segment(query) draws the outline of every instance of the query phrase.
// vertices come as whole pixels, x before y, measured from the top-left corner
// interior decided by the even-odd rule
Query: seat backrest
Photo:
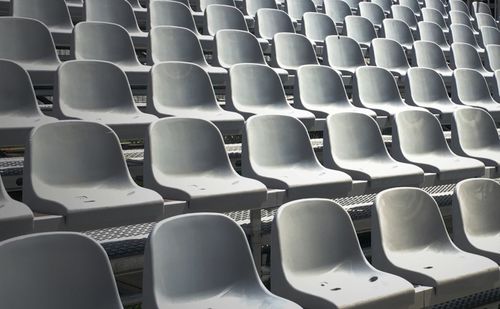
[[[384,12],[389,12],[391,11],[391,7],[393,4],[391,0],[374,0],[370,2],[377,4],[383,9]]]
[[[363,54],[361,48],[357,42],[353,39],[349,37],[341,36],[328,36],[325,41],[325,47],[323,59],[324,63],[334,68],[351,67],[366,66]]]
[[[148,60],[150,64],[168,61],[181,61],[195,63],[201,65],[206,65],[207,63],[204,57],[201,45],[195,33],[188,29],[174,26],[161,26],[150,29],[150,51],[148,54]]]
[[[498,25],[495,19],[491,14],[481,13],[476,13],[475,17],[476,19],[476,25],[479,30],[481,30],[481,28],[485,26],[498,28]]]
[[[414,45],[412,57],[412,64],[422,68],[439,69],[443,69],[447,70],[449,67],[443,52],[441,48],[435,43],[430,41],[415,41]]]
[[[394,116],[392,125],[393,131],[393,153],[403,157],[408,156],[428,154],[434,152],[438,153],[443,152],[451,152],[446,142],[439,120],[431,112],[420,110],[406,110],[398,113]]]
[[[140,31],[133,9],[129,2],[122,0],[84,0],[84,16],[86,21],[91,22],[107,22],[117,24],[129,31],[135,32]]]
[[[431,68],[417,67],[413,67],[408,70],[405,82],[405,98],[406,102],[422,103],[443,102],[449,102],[448,93],[444,82],[440,74]]]
[[[353,15],[349,6],[345,1],[339,0],[324,0],[323,7],[324,10],[327,15],[337,24],[342,25],[344,22],[346,16]]]
[[[449,46],[448,42],[442,29],[436,23],[432,22],[427,22],[423,21],[418,23],[418,31],[419,29],[420,40],[425,41],[435,42],[438,46],[448,48]]]
[[[215,37],[215,44],[213,54],[213,64],[219,66],[229,69],[233,64],[242,63],[255,63],[266,64],[262,50],[256,37],[252,34],[250,32],[238,30],[219,30]]]
[[[481,29],[481,42],[484,47],[486,47],[489,45],[500,45],[500,31],[497,27],[493,27],[483,26]]]
[[[423,8],[422,11],[422,15],[423,21],[428,22],[432,22],[438,24],[441,28],[444,31],[448,30],[448,28],[443,16],[439,11],[434,9],[428,8]]]
[[[460,150],[458,153],[483,149],[491,147],[498,147],[500,144],[498,133],[494,120],[488,112],[482,109],[476,108],[463,108],[455,111],[453,114],[451,126],[452,140],[452,149]]]
[[[382,103],[391,102],[399,102],[403,103],[395,80],[392,74],[387,69],[371,66],[357,68],[353,82],[353,101],[356,102]]]
[[[406,6],[400,5],[393,5],[391,6],[392,18],[403,21],[410,27],[412,28],[416,28],[417,26],[417,21],[416,17],[414,13],[411,9]]]
[[[230,29],[248,31],[247,25],[244,16],[240,10],[233,6],[212,4],[207,7],[204,12],[205,16],[204,15],[205,30],[208,35],[215,36],[218,30]]]
[[[500,70],[500,45],[492,44],[486,46],[487,55],[485,63],[486,63],[487,68],[491,70],[491,71],[495,71]]]
[[[453,42],[456,43],[467,43],[475,47],[475,48],[479,48],[479,47],[472,29],[465,25],[461,24],[452,24],[450,27]]]
[[[414,12],[412,13],[417,14],[421,13],[421,10],[420,5],[417,0],[400,0],[398,4],[409,8]]]
[[[470,12],[466,2],[465,2],[461,0],[449,0],[448,3],[450,10],[449,14],[452,11],[458,11],[462,12],[466,14],[470,17]]]
[[[228,289],[243,290],[254,290],[262,287],[255,268],[249,246],[243,231],[237,224],[225,215],[204,213],[182,215],[167,219],[157,224],[151,233],[145,251],[144,273],[143,284],[144,289],[143,296],[145,307],[175,306],[182,302],[191,303],[225,293]],[[224,270],[220,274],[221,264]]]
[[[272,62],[283,68],[295,68],[302,65],[309,64],[319,64],[313,47],[311,41],[304,36],[304,35],[292,33],[279,33],[274,36],[274,43],[272,47]]]
[[[449,12],[449,17],[451,21],[451,24],[462,24],[467,26],[471,28],[472,29],[474,29],[470,19],[470,16],[465,13],[462,11],[457,11],[453,10]]]
[[[492,102],[493,100],[486,80],[481,73],[473,69],[463,68],[454,70],[453,74],[452,91],[452,99],[457,102],[472,102],[483,101]]]
[[[301,29],[301,33],[311,40],[315,41],[319,41],[323,42],[327,36],[332,35],[337,35],[337,30],[334,21],[327,15],[322,13],[310,12],[305,12],[302,18]]]
[[[259,115],[251,117],[246,121],[242,144],[242,171],[244,175],[249,166],[245,166],[247,161],[255,171],[263,167],[270,168],[274,167],[289,168],[292,164],[304,163],[314,165],[319,164],[312,148],[307,130],[301,121],[294,117],[281,115]]]
[[[234,0],[198,0],[199,2],[198,10],[204,12],[209,5],[224,5],[231,6],[235,7],[235,3]]]
[[[385,15],[383,9],[378,5],[374,3],[370,2],[360,2],[359,4],[360,16],[364,17],[371,21],[373,25],[381,25],[384,19],[385,19]]]
[[[410,67],[407,60],[406,55],[401,45],[397,42],[395,40],[383,38],[377,38],[372,41],[372,45],[370,49],[370,56],[371,64],[380,67],[389,69],[394,68]]]
[[[176,26],[186,28],[196,33],[198,33],[193,17],[189,8],[183,3],[175,1],[157,0],[152,0],[149,5],[149,21],[150,29],[159,26]]]
[[[0,17],[0,41],[3,42],[0,46],[0,58],[14,61],[19,64],[31,64],[39,62],[59,62],[53,39],[47,27],[42,23],[34,19],[14,17]]]
[[[10,267],[4,267],[0,281],[0,295],[3,305],[7,308],[39,308],[43,309],[66,308],[70,307],[75,309],[96,308],[123,309],[121,303],[111,267],[106,253],[102,247],[93,240],[81,234],[65,232],[51,232],[17,237],[0,243],[0,263]],[[19,290],[29,294],[29,297],[20,297]],[[56,266],[58,271],[53,271]]]
[[[451,45],[451,58],[450,62],[453,68],[468,68],[483,71],[485,70],[480,57],[476,49],[471,44],[458,42]]]
[[[477,13],[484,13],[490,15],[492,14],[491,9],[490,9],[488,4],[484,2],[478,1],[473,1],[472,4],[472,12],[474,13],[474,17],[475,17]]]
[[[245,0],[244,2],[243,0],[244,6],[244,11],[246,15],[251,16],[255,16],[258,10],[264,8],[273,9],[277,9],[277,5],[275,0]]]
[[[122,63],[139,64],[130,35],[122,26],[115,24],[103,22],[80,22],[75,26],[71,51],[74,59],[81,60],[98,60],[109,61],[115,63]]]
[[[434,9],[440,12],[443,16],[448,17],[448,12],[445,7],[442,1],[440,0],[425,0],[425,7],[427,8]]]
[[[384,37],[388,39],[392,39],[402,45],[407,44],[413,45],[414,40],[413,36],[409,27],[405,22],[397,19],[387,18],[383,20],[383,29]]]
[[[288,14],[292,20],[301,20],[305,12],[316,12],[316,7],[313,1],[311,0],[286,0],[285,3],[285,7]]]
[[[90,60],[75,60],[64,62],[58,69],[54,91],[54,114],[61,116],[63,115],[81,118],[77,115],[83,115],[87,112],[110,111],[124,111],[133,112],[137,111],[128,80],[124,72],[117,66],[109,62]]]
[[[53,27],[68,29],[72,29],[73,25],[71,19],[68,9],[64,0],[49,0],[45,1],[31,0],[11,0],[11,16],[18,17],[22,17],[35,19],[41,22],[47,26],[49,30]]]
[[[363,17],[359,16],[348,16],[345,18],[345,22],[343,31],[345,35],[354,39],[358,42],[370,42],[377,37],[373,24],[367,19]]]
[[[216,107],[217,103],[213,87],[208,74],[205,70],[196,64],[186,62],[171,61],[167,62],[162,62],[154,65],[151,70],[148,88],[148,108],[154,106],[156,110],[168,110],[168,108],[192,108],[205,106],[210,107]]]
[[[282,32],[294,33],[295,31],[292,21],[286,12],[276,9],[259,9],[256,14],[255,23],[255,33],[258,37],[270,40],[272,40],[275,34]]]
[[[363,0],[342,0],[344,1],[348,4],[352,11],[355,11],[359,9],[359,3],[363,2],[361,1]]]

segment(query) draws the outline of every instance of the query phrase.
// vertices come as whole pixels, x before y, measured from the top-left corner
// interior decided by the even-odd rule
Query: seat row
[[[157,224],[151,233],[145,251],[142,308],[191,308],[195,307],[228,308],[301,308],[366,308],[371,307],[408,308],[415,303],[415,286],[423,285],[432,288],[432,302],[439,303],[494,289],[498,286],[500,254],[497,244],[500,227],[496,219],[499,212],[496,201],[500,195],[500,186],[496,181],[485,179],[464,180],[456,186],[453,201],[453,243],[447,232],[437,204],[429,195],[420,189],[408,188],[389,189],[378,194],[372,210],[372,267],[363,254],[349,215],[341,206],[327,199],[308,199],[291,202],[279,208],[273,222],[271,273],[273,295],[262,285],[255,268],[245,234],[235,222],[221,214],[186,214],[167,219]],[[102,247],[93,240],[81,234],[62,232],[53,232],[18,237],[0,242],[0,262],[11,267],[4,268],[0,277],[0,296],[4,304],[12,309],[34,307],[45,309],[72,308],[122,308],[109,261]],[[18,297],[21,290],[31,297]]]

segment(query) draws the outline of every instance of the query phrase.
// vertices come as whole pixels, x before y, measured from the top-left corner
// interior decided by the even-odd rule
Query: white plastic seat
[[[444,5],[444,3],[440,0],[425,0],[425,8],[434,9],[440,12],[444,19],[447,20],[449,17],[448,12]]]
[[[475,18],[475,25],[478,30],[480,30],[485,26],[491,27],[498,28],[498,24],[494,17],[490,14],[484,13],[476,13]]]
[[[304,35],[292,33],[277,33],[274,37],[271,53],[271,64],[275,67],[281,68],[287,70],[290,75],[296,75],[296,71],[303,65],[312,64],[317,64],[319,65],[314,48],[310,40],[305,37]]]
[[[263,8],[258,10],[256,14],[255,21],[255,27],[254,32],[256,36],[265,39],[269,41],[273,40],[275,34],[283,32],[295,33],[295,30],[292,21],[286,12],[276,9],[267,9]]]
[[[343,0],[341,1],[345,1],[349,6],[353,14],[357,14],[359,11],[359,3],[363,2],[361,1],[363,0]]]
[[[424,110],[424,109],[407,105],[403,102],[393,75],[387,69],[371,66],[369,67],[361,67],[357,69],[353,78],[353,87],[352,94],[353,105],[361,107],[368,108],[375,111],[377,115],[393,117],[397,112],[407,110]]]
[[[0,96],[3,98],[0,101],[0,146],[24,146],[28,140],[31,129],[38,125],[57,121],[57,119],[46,116],[40,111],[32,84],[28,74],[20,65],[8,60],[0,60],[0,72],[3,72],[0,76]]]
[[[453,240],[456,245],[463,250],[472,253],[484,256],[500,264],[500,249],[498,246],[498,236],[500,232],[500,227],[497,220],[499,213],[498,201],[500,197],[500,188],[498,183],[491,179],[469,179],[458,183],[454,192],[452,206],[453,234]]]
[[[459,24],[452,24],[450,27],[452,39],[453,43],[465,43],[469,44],[475,48],[478,53],[478,54],[483,55],[485,51],[484,49],[480,47],[473,33],[472,29],[465,25]]]
[[[497,69],[494,74],[495,79],[492,86],[491,87],[493,93],[493,97],[496,102],[500,102],[500,70]]]
[[[360,16],[364,17],[371,21],[375,28],[378,29],[382,28],[382,23],[385,18],[385,15],[383,9],[378,5],[374,3],[370,2],[360,2],[359,5],[359,10]]]
[[[416,0],[399,0],[399,5],[401,5],[410,8],[414,14],[417,18],[417,20],[421,20],[422,14],[421,8],[419,2]]]
[[[301,21],[304,14],[304,13],[311,12],[316,12],[316,7],[313,1],[311,0],[287,0],[283,3],[285,3],[285,9],[288,14],[292,20],[292,22],[296,23]]]
[[[223,134],[240,133],[244,124],[244,120],[242,116],[236,113],[227,111],[221,108],[216,99],[213,86],[207,73],[199,66],[192,63],[171,61],[169,62],[164,62],[154,65],[151,72],[148,94],[147,111],[152,114],[162,117],[186,117],[204,119],[212,122]]]
[[[328,66],[310,65],[304,65],[297,70],[297,75],[295,79],[294,92],[294,107],[310,111],[318,118],[326,118],[328,115],[343,112],[355,112],[362,113],[374,118],[376,117],[376,113],[371,110],[354,106],[349,100],[341,77],[337,72]]]
[[[227,70],[223,68],[213,66],[208,64],[204,56],[201,45],[194,32],[188,29],[174,26],[161,26],[153,28],[150,32],[150,53],[148,53],[148,61],[152,64],[169,61],[180,61],[193,63],[198,65],[204,69],[209,75],[214,86],[219,86],[224,85],[227,74]]]
[[[487,56],[485,60],[485,67],[489,70],[493,72],[495,72],[500,69],[500,45],[492,44],[486,46]]]
[[[359,16],[347,16],[344,21],[343,34],[356,40],[361,47],[370,48],[373,39],[377,38],[377,34],[373,25],[369,20],[363,17]]]
[[[479,33],[472,24],[471,19],[470,21],[470,16],[465,13],[461,11],[450,11],[449,13],[451,25],[456,24],[460,24],[468,26],[473,32],[474,35],[478,37]]]
[[[399,161],[414,164],[420,167],[427,173],[436,173],[440,181],[451,181],[482,176],[485,171],[485,167],[483,163],[477,160],[456,155],[450,149],[446,141],[439,121],[434,115],[427,111],[402,111],[394,116],[392,126],[392,156]]]
[[[258,10],[261,9],[265,8],[272,9],[277,9],[277,4],[275,0],[246,0],[242,2],[244,3],[243,9],[244,13],[248,16],[255,16]]]
[[[477,13],[484,13],[490,15],[492,15],[491,9],[487,3],[479,1],[473,1],[472,4],[472,14],[475,19]]]
[[[194,32],[204,50],[212,51],[213,37],[208,35],[203,35],[199,33],[190,9],[186,4],[177,1],[155,0],[151,0],[149,6],[149,21],[150,29],[159,26],[174,26],[186,28]],[[203,19],[203,14],[200,15]]]
[[[500,31],[498,28],[494,27],[483,26],[481,29],[480,44],[485,48],[489,45],[500,45]]]
[[[317,46],[324,46],[324,42],[327,37],[331,35],[337,35],[337,31],[335,23],[328,15],[321,13],[311,12],[307,12],[303,14],[301,25],[301,34],[303,34]]]
[[[148,125],[159,118],[152,115],[143,113],[136,107],[126,75],[119,67],[109,62],[90,60],[76,60],[65,62],[59,67],[54,92],[54,100],[53,113],[59,119],[79,119],[104,124],[112,128],[121,139],[144,138]]]
[[[414,303],[415,293],[413,287],[410,283],[396,276],[379,271],[369,264],[363,254],[351,220],[348,214],[341,206],[330,200],[322,199],[307,199],[288,203],[280,207],[273,222],[271,267],[272,291],[296,302],[305,308],[407,308]]]
[[[489,113],[479,108],[463,108],[453,113],[453,118],[451,130],[452,138],[451,148],[457,154],[474,158],[480,160],[487,166],[493,166],[497,169],[500,165],[500,141],[495,122]]]
[[[65,227],[69,229],[90,229],[155,221],[163,217],[163,200],[160,195],[150,190],[139,187],[133,180],[128,170],[117,135],[109,127],[97,123],[81,121],[60,121],[55,123],[41,125],[33,130],[25,151],[23,186],[23,200],[34,212],[64,216]]]
[[[482,75],[489,80],[493,79],[493,72],[487,71],[483,65],[481,58],[474,46],[467,43],[453,43],[451,46],[451,51],[452,49],[450,64],[456,69],[460,69],[464,68],[476,70]]]
[[[371,2],[380,6],[383,10],[385,15],[388,16],[391,14],[391,7],[393,4],[392,0],[373,0]]]
[[[397,19],[391,19],[387,18],[383,20],[383,26],[382,30],[383,32],[383,36],[387,39],[391,39],[397,42],[407,51],[411,51],[413,48],[414,39],[411,30],[405,22]]]
[[[112,62],[126,73],[130,85],[134,86],[143,86],[147,85],[147,77],[151,67],[140,63],[135,52],[132,41],[126,29],[119,25],[110,23],[100,22],[81,22],[75,26],[71,51],[75,60],[99,60]]]
[[[431,22],[436,24],[439,25],[446,37],[449,35],[450,31],[444,18],[442,14],[437,10],[430,8],[422,8],[422,20],[425,22]]]
[[[154,122],[149,128],[147,137],[145,141],[144,186],[157,192],[164,198],[170,200],[184,200],[188,202],[188,211],[194,212],[199,211],[222,212],[252,209],[258,209],[267,197],[266,187],[258,181],[239,176],[232,166],[225,150],[222,136],[218,129],[211,122],[201,119],[173,117],[175,118],[167,118]]]
[[[51,232],[17,237],[0,243],[0,263],[9,267],[2,267],[2,276],[0,276],[0,297],[5,308],[25,308],[58,309],[66,308],[81,309],[96,308],[123,309],[113,274],[111,266],[105,251],[97,242],[81,234],[65,232]],[[23,296],[25,292],[28,296]]]
[[[478,71],[471,69],[456,69],[454,72],[454,77],[452,87],[452,100],[457,103],[473,107],[481,108],[487,110],[492,116],[496,120],[500,119],[500,104],[493,99],[486,80]]]
[[[461,0],[449,0],[448,3],[448,4],[450,11],[459,11],[465,13],[468,17],[470,21],[473,21],[474,19],[471,15],[469,8],[466,2]]]
[[[323,10],[324,10],[326,15],[327,15],[334,21],[337,26],[342,26],[344,23],[345,17],[348,16],[353,15],[349,6],[345,1],[341,0],[324,0],[323,6]]]
[[[325,168],[319,162],[314,152],[305,126],[294,117],[282,115],[260,115],[249,118],[246,123],[242,141],[242,175],[248,177],[256,179],[262,182],[269,188],[286,190],[286,200],[315,197],[324,198],[331,198],[337,196],[345,196],[352,188],[352,178],[345,173]]]
[[[202,308],[239,308],[243,309],[258,308],[281,309],[301,309],[298,305],[272,294],[264,287],[258,275],[244,231],[233,221],[225,215],[204,213],[182,215],[167,219],[157,224],[151,233],[145,251],[145,255],[143,283],[143,309],[177,308],[181,309]]]
[[[293,108],[287,101],[285,95],[282,83],[279,77],[273,69],[266,65],[258,64],[235,64],[230,69],[228,83],[226,91],[226,109],[240,113],[246,119],[253,115],[267,115],[271,114],[278,115],[286,115],[300,119],[308,128],[312,128],[314,124],[315,119],[314,115],[310,112]]]
[[[405,86],[404,90],[405,94],[405,102],[408,104],[425,108],[434,114],[438,114],[441,122],[450,123],[452,113],[461,108],[461,106],[452,102],[448,95],[448,92],[442,77],[438,72],[429,68],[415,67],[409,69],[405,82]]]
[[[0,58],[13,61],[25,69],[29,74],[34,87],[39,88],[52,87],[53,85],[57,68],[61,63],[57,55],[53,39],[47,27],[42,23],[36,20],[28,18],[10,17],[0,17],[0,41],[3,42],[0,46]]]
[[[433,198],[423,190],[416,188],[397,188],[385,190],[377,195],[372,212],[372,232],[371,236],[372,252],[372,262],[375,267],[402,277],[414,284],[432,287],[435,300],[440,302],[467,296],[474,293],[491,289],[495,286],[499,276],[499,269],[497,264],[489,259],[462,251],[453,244],[448,234],[438,206]]]
[[[425,22],[419,22],[418,25],[420,40],[423,41],[433,42],[439,46],[444,54],[446,56],[450,55],[451,48],[447,41],[444,33],[440,27],[436,23],[432,22],[428,22],[424,21]]]
[[[328,36],[325,41],[325,47],[323,59],[323,63],[342,73],[342,74],[353,75],[358,67],[367,66],[361,48],[355,39],[344,36]]]
[[[71,34],[73,30],[73,24],[68,9],[64,0],[49,0],[45,1],[33,0],[11,0],[11,16],[18,17],[31,18],[39,21],[46,25],[52,36],[56,46],[69,47],[71,40]]]
[[[405,77],[408,69],[410,68],[408,61],[403,48],[397,41],[391,39],[381,38],[377,38],[372,41],[372,45],[369,52],[370,54],[370,64],[379,67],[384,68],[388,70],[396,76]]]
[[[113,23],[121,26],[126,29],[132,40],[136,49],[146,49],[148,44],[148,33],[141,30],[138,25],[137,20],[132,7],[128,1],[120,0],[84,0],[84,6],[85,20],[88,22],[104,22]]]
[[[416,17],[412,10],[409,7],[401,5],[393,5],[391,6],[392,18],[394,19],[404,21],[412,31],[415,34],[418,30],[418,22]]]
[[[385,146],[381,131],[375,120],[367,115],[355,112],[346,112],[329,115],[323,135],[323,158],[325,166],[346,172],[355,180],[367,180],[370,187],[374,189],[402,186],[420,186],[424,179],[424,173],[422,169],[414,165],[398,162],[390,156]]]
[[[33,221],[34,216],[32,211],[26,205],[11,198],[5,190],[1,177],[0,178],[0,205],[3,205],[0,209],[0,241],[21,235],[32,233],[34,228]],[[0,286],[2,286],[1,282]]]

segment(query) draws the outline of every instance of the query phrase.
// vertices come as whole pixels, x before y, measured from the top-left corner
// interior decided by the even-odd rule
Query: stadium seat
[[[343,0],[341,1],[345,1],[349,6],[353,14],[357,14],[359,11],[359,3],[363,2],[361,1],[363,0]]]
[[[311,65],[305,65],[300,67],[295,78],[294,93],[294,107],[310,111],[318,118],[325,118],[330,114],[342,112],[354,112],[363,113],[375,119],[376,113],[371,110],[357,107],[351,104],[347,96],[341,76],[334,70],[327,66]]]
[[[256,36],[265,39],[269,41],[273,40],[275,34],[279,33],[284,32],[294,33],[295,31],[292,21],[286,12],[276,9],[267,9],[263,8],[258,10],[256,14],[255,21],[255,29],[254,29]]]
[[[136,49],[146,49],[148,45],[148,33],[141,30],[138,25],[137,20],[132,7],[128,1],[120,0],[84,0],[84,6],[85,20],[88,22],[102,22],[113,23],[122,26],[129,34]]]
[[[471,28],[465,25],[459,24],[452,24],[450,27],[452,39],[453,43],[466,43],[474,47],[479,55],[484,55],[485,51],[484,49],[480,47]]]
[[[310,112],[293,108],[287,101],[281,81],[278,75],[273,69],[266,65],[260,64],[234,64],[229,71],[229,77],[226,92],[226,109],[240,113],[246,119],[253,115],[266,115],[270,114],[279,115],[286,115],[300,119],[307,128],[313,128],[315,120],[314,115]]]
[[[32,211],[24,204],[14,200],[8,194],[4,187],[1,175],[0,178],[0,205],[3,205],[0,208],[0,241],[21,235],[33,233],[33,220],[34,216]],[[4,286],[1,282],[0,286]]]
[[[282,115],[260,115],[249,118],[246,123],[242,143],[242,175],[248,177],[256,179],[264,183],[269,189],[281,189],[286,190],[285,200],[292,200],[311,197],[328,198],[339,196],[344,196],[352,189],[352,181],[351,177],[342,172],[325,168],[319,162],[313,150],[306,127],[294,117]]]
[[[480,44],[485,48],[489,45],[500,45],[500,31],[498,28],[494,27],[483,26],[481,29]]]
[[[150,127],[145,141],[144,168],[144,186],[157,192],[164,198],[170,200],[182,200],[188,202],[188,211],[193,212],[201,211],[220,212],[236,211],[250,209],[258,209],[267,197],[266,187],[258,181],[239,176],[232,166],[224,147],[224,142],[221,134],[215,125],[206,120],[200,119],[173,117],[175,118],[167,118],[154,122]]]
[[[150,81],[148,88],[148,94],[147,111],[152,114],[162,117],[173,117],[171,116],[197,118],[212,121],[221,132],[226,134],[241,133],[244,123],[243,117],[237,113],[226,111],[220,107],[217,101],[212,84],[208,75],[204,69],[193,63],[170,61],[172,62],[165,62],[154,65],[151,72]]]
[[[377,195],[372,212],[372,231],[371,235],[372,253],[372,263],[377,268],[403,277],[412,283],[432,287],[436,302],[463,297],[478,292],[494,288],[499,276],[499,270],[498,265],[489,259],[462,251],[453,244],[447,232],[436,201],[426,192],[417,188],[395,188],[383,191]]]
[[[461,0],[449,0],[448,3],[449,8],[450,10],[449,15],[451,11],[459,11],[465,13],[468,17],[470,21],[473,21],[475,19],[471,17],[471,16],[469,8],[466,2]]]
[[[383,9],[378,5],[374,3],[370,2],[360,2],[359,5],[360,16],[364,17],[371,21],[374,26],[377,30],[382,28],[382,23],[385,18],[385,15]]]
[[[255,16],[258,10],[264,8],[273,9],[277,9],[277,4],[275,0],[247,0],[243,1],[243,5],[244,3],[243,9],[244,13],[248,16]]]
[[[394,116],[392,126],[392,144],[391,153],[394,158],[399,161],[414,164],[420,167],[427,173],[436,173],[440,181],[452,181],[475,177],[479,177],[483,175],[485,171],[485,167],[483,163],[477,160],[456,155],[450,149],[446,141],[440,124],[438,120],[434,115],[427,111],[414,111],[402,111]]]
[[[489,179],[469,179],[458,183],[454,192],[452,206],[453,234],[453,240],[456,245],[463,250],[472,253],[484,256],[500,264],[500,251],[498,247],[498,236],[500,231],[500,227],[497,220],[499,213],[498,201],[500,197],[500,186],[495,180]]]
[[[407,51],[411,51],[413,48],[414,39],[411,30],[405,22],[400,20],[386,18],[383,22],[382,33],[384,38],[393,40],[397,42]]]
[[[79,22],[83,20],[83,0],[65,0],[67,6],[71,17],[73,21],[74,22]],[[11,0],[1,0],[9,2]]]
[[[432,42],[438,45],[441,49],[446,58],[450,55],[451,48],[446,38],[444,33],[440,27],[436,23],[432,22],[424,22],[426,21],[418,23],[419,36],[421,41],[425,41]]]
[[[490,15],[492,15],[492,13],[490,9],[488,4],[484,2],[478,1],[473,1],[472,4],[472,13],[474,18],[476,18],[477,13],[484,13]]]
[[[316,12],[316,7],[313,1],[311,0],[287,0],[283,3],[285,3],[285,9],[288,14],[292,20],[292,22],[297,23],[301,21],[304,14],[304,13],[311,12]]]
[[[493,72],[500,70],[500,45],[493,44],[489,44],[485,48],[487,52],[487,56],[485,60],[485,65],[487,69]]]
[[[163,199],[155,192],[139,187],[132,179],[128,170],[117,135],[108,127],[101,124],[83,121],[70,120],[41,125],[33,130],[25,151],[23,186],[23,200],[34,212],[64,216],[65,229],[90,229],[155,221],[163,217]]]
[[[212,214],[205,213],[182,215],[167,219],[157,224],[151,233],[145,251],[143,285],[143,309],[178,308],[258,308],[281,309],[301,309],[298,305],[274,295],[267,291],[259,278],[244,231],[231,219],[221,214]]]
[[[336,26],[342,26],[344,23],[345,17],[348,16],[353,15],[349,6],[345,1],[341,0],[324,0],[323,6],[323,10],[324,10],[326,15],[327,15],[335,22]]]
[[[431,22],[436,24],[439,25],[446,37],[449,35],[450,31],[444,18],[442,14],[437,10],[430,8],[422,8],[422,20],[425,22]]]
[[[204,69],[209,75],[214,86],[220,86],[224,85],[227,74],[227,70],[220,67],[216,67],[208,64],[204,56],[201,45],[195,33],[188,29],[174,26],[161,26],[153,28],[150,32],[150,52],[148,55],[148,62],[152,64],[169,61],[180,61],[193,63],[198,65]]]
[[[208,35],[203,35],[199,33],[194,20],[190,8],[185,4],[177,1],[155,0],[151,0],[149,7],[149,21],[150,29],[159,26],[175,26],[189,29],[194,33],[200,42],[203,50],[212,51],[213,37]],[[204,18],[202,13],[201,15],[202,19]]]
[[[491,27],[498,28],[498,24],[494,17],[490,14],[482,13],[476,13],[475,20],[475,27],[479,30],[480,30],[485,26]]]
[[[71,51],[75,60],[99,60],[112,62],[123,70],[126,74],[130,85],[134,87],[147,85],[147,78],[151,67],[140,63],[135,53],[132,41],[126,29],[119,25],[110,23],[100,22],[81,22],[75,26]]]
[[[361,67],[357,69],[353,78],[353,82],[352,99],[355,106],[367,108],[374,110],[379,116],[394,116],[397,112],[405,110],[424,110],[424,109],[407,105],[403,101],[400,94],[395,80],[391,72],[383,68],[369,66],[371,67]]]
[[[4,59],[13,61],[25,69],[28,73],[35,88],[52,88],[57,69],[61,62],[57,56],[55,46],[51,35],[47,27],[42,23],[36,20],[28,18],[10,17],[0,17],[0,41],[3,42],[0,46],[0,59]]]
[[[444,3],[440,0],[425,0],[425,8],[433,9],[438,10],[446,21],[449,17],[448,12],[444,5]]]
[[[0,276],[0,297],[2,301],[2,306],[13,309],[19,308],[61,309],[65,308],[80,309],[96,308],[123,309],[108,257],[103,248],[95,241],[81,234],[65,232],[51,232],[17,237],[0,243],[0,263],[9,267],[2,267],[2,276]]]
[[[461,11],[450,11],[449,13],[451,24],[451,25],[455,24],[459,24],[468,26],[473,32],[474,36],[478,37],[479,33],[472,24],[472,23],[469,16],[465,13]]]
[[[215,36],[215,46],[213,52],[212,62],[215,66],[219,66],[229,70],[232,65],[240,63],[257,63],[267,65],[264,55],[257,39],[254,35],[247,31],[235,30],[219,30]],[[279,68],[272,68],[280,77],[284,84],[288,79],[288,73],[286,70]]]
[[[405,82],[405,86],[404,90],[405,96],[405,101],[407,104],[424,108],[428,110],[434,114],[438,114],[441,122],[449,124],[451,120],[451,116],[454,111],[461,108],[461,106],[452,102],[448,95],[448,92],[442,77],[438,72],[429,68],[415,67],[409,69]]]
[[[3,98],[0,101],[0,146],[24,146],[28,140],[29,134],[32,128],[38,125],[57,121],[57,119],[50,117],[44,115],[40,110],[31,81],[28,74],[22,67],[15,63],[8,60],[0,60],[0,72],[2,72],[0,82],[0,96]]]
[[[385,15],[388,16],[391,14],[391,7],[393,4],[392,0],[372,0],[371,2],[380,6],[383,10]]]
[[[59,119],[76,119],[108,125],[121,139],[143,139],[150,123],[158,119],[157,117],[149,114],[142,113],[135,104],[131,89],[125,74],[119,67],[109,62],[90,60],[76,60],[64,62],[59,68],[54,89],[54,97],[53,114]]]
[[[442,50],[436,43],[429,41],[415,41],[414,44],[414,48],[413,53],[411,58],[413,65],[422,68],[426,68],[431,69],[435,71],[440,74],[444,81],[446,85],[450,85],[452,80],[452,76],[453,72],[449,66]]]
[[[330,66],[334,69],[348,75],[353,75],[357,68],[360,67],[367,66],[360,46],[355,39],[344,36],[328,36],[325,41],[325,49],[323,52],[323,63]]]
[[[391,157],[386,148],[380,129],[375,120],[367,115],[355,112],[346,112],[329,115],[323,135],[323,158],[325,166],[346,172],[355,180],[367,180],[371,189],[377,189],[402,186],[420,186],[424,180],[424,173],[422,169],[414,165],[398,162]]]
[[[358,42],[361,47],[367,48],[371,48],[371,41],[377,37],[375,29],[372,23],[367,19],[363,17],[359,16],[347,16],[344,23],[343,34],[354,39]]]
[[[403,21],[407,24],[414,34],[418,32],[418,26],[417,19],[415,15],[411,9],[409,7],[401,5],[393,5],[391,6],[392,18]]]
[[[452,138],[451,147],[454,152],[460,155],[474,158],[481,161],[487,166],[493,166],[497,169],[500,165],[500,142],[495,122],[489,113],[479,108],[463,108],[453,113],[453,118],[451,130]]]
[[[399,0],[399,5],[401,5],[410,8],[414,14],[417,19],[417,20],[421,20],[422,16],[422,13],[420,5],[418,1],[416,0]]]
[[[480,56],[474,46],[467,43],[462,43],[453,43],[451,46],[451,50],[452,50],[450,63],[453,68],[458,69],[464,68],[476,70],[487,79],[489,80],[493,79],[493,72],[487,71],[483,65]]]
[[[413,285],[401,278],[378,270],[371,266],[364,256],[357,238],[353,224],[348,214],[341,206],[330,200],[322,199],[306,199],[288,203],[279,208],[274,220],[272,231],[271,279],[272,291],[279,295],[296,302],[305,308],[407,308],[414,303],[415,296]]]
[[[372,41],[372,45],[369,52],[370,54],[370,64],[379,67],[384,68],[388,70],[396,76],[401,77],[405,77],[407,72],[410,67],[406,56],[403,47],[396,41],[391,39],[381,38],[377,38]]]
[[[274,37],[271,53],[271,64],[272,66],[287,70],[290,75],[296,75],[296,71],[303,65],[310,64],[319,64],[315,52],[314,48],[310,40],[305,37],[304,35],[292,33],[277,33]]]
[[[317,46],[324,46],[324,42],[327,37],[331,35],[337,35],[337,31],[335,23],[328,15],[321,13],[311,12],[307,12],[303,14],[301,25],[301,34],[303,34]]]
[[[56,46],[65,47],[70,47],[71,37],[73,29],[73,25],[65,0],[49,0],[45,1],[33,0],[11,0],[11,16],[18,17],[31,18],[39,21],[46,25],[52,36]]]

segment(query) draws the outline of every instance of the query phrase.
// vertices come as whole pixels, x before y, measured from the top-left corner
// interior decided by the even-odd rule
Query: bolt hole
[[[428,266],[424,267],[424,269],[431,269],[434,267],[432,266]]]
[[[374,282],[378,280],[378,277],[376,276],[374,276],[369,279],[370,282]]]
[[[329,283],[325,282],[321,282],[320,284],[321,286],[325,286]]]
[[[336,288],[331,289],[331,291],[337,291],[342,289],[340,287],[336,287]]]

